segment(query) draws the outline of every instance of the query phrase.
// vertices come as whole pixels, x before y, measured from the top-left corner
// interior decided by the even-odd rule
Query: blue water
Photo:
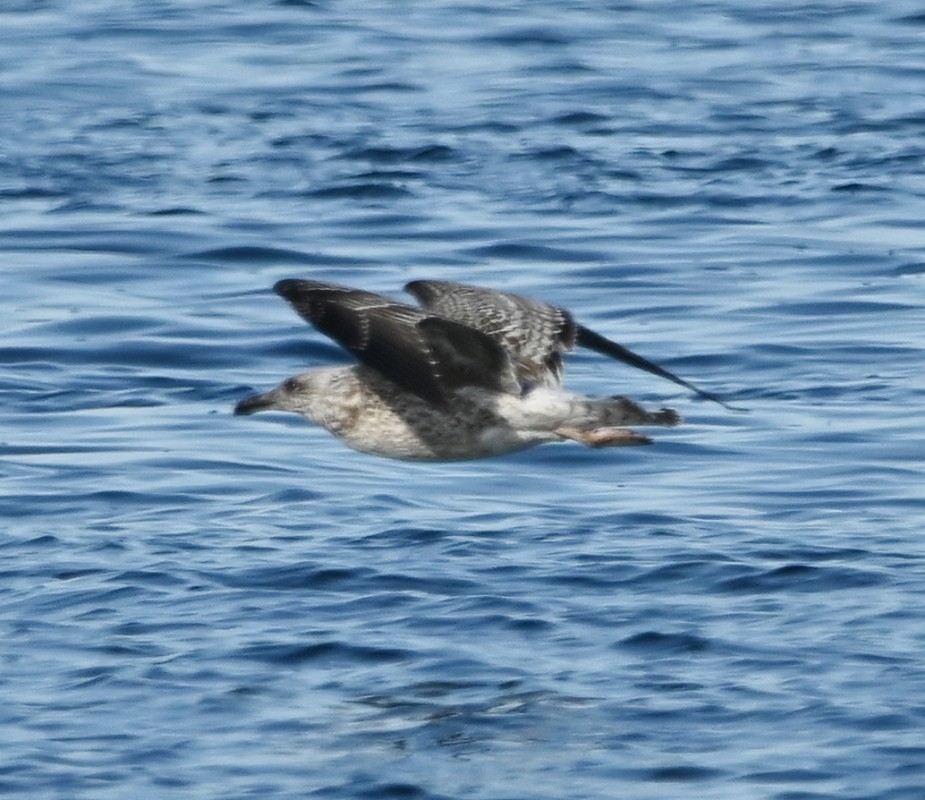
[[[360,798],[466,800],[621,798],[920,800],[925,784],[925,380],[925,19],[920,2],[876,2],[417,3],[20,0],[0,9],[0,267],[2,278],[0,533],[0,793],[21,798]],[[281,277],[316,277],[393,293],[410,278],[466,279],[566,305],[583,322],[750,411],[737,414],[590,353],[570,359],[573,388],[677,407],[686,425],[657,432],[654,447],[592,451],[570,443],[467,464],[404,464],[357,454],[292,416],[232,417],[235,401],[311,365],[343,362],[340,351],[301,322],[268,288]]]

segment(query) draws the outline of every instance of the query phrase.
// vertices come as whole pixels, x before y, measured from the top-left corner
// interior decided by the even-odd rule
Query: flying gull
[[[465,460],[511,453],[543,443],[572,440],[593,448],[648,444],[650,439],[624,425],[679,425],[681,416],[671,408],[649,411],[626,397],[592,399],[562,389],[563,354],[580,345],[675,382],[712,401],[722,400],[576,322],[567,310],[517,295],[454,282],[417,280],[405,286],[422,307],[403,304],[383,295],[323,282],[287,278],[273,287],[302,317],[354,355],[360,364],[312,369],[288,379],[272,390],[242,399],[234,410],[239,416],[265,410],[292,411],[317,424],[354,449],[379,456],[415,460]]]

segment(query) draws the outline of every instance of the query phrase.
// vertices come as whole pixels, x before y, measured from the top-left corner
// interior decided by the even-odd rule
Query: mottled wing
[[[575,346],[577,327],[570,314],[564,310],[545,303],[516,295],[455,282],[418,280],[407,284],[405,289],[413,295],[426,310],[484,333],[501,346],[511,357],[518,379],[522,382],[554,386],[561,385],[563,369],[562,354]]]
[[[471,385],[502,391],[516,391],[518,387],[510,360],[501,347],[489,336],[463,324],[435,316],[415,307],[397,302],[385,296],[332,284],[306,280],[288,279],[277,282],[273,289],[289,302],[302,317],[357,357],[360,362],[377,371],[404,388],[433,403],[443,403],[452,390]]]

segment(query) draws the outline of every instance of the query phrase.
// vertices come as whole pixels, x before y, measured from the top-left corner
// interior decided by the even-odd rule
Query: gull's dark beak
[[[274,408],[276,396],[274,391],[261,394],[255,394],[247,397],[238,402],[234,410],[234,415],[249,415],[264,410]]]

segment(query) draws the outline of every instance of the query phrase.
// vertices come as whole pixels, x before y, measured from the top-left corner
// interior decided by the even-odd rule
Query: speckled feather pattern
[[[570,314],[563,309],[525,297],[455,282],[419,280],[408,283],[405,287],[420,303],[428,311],[483,331],[500,344],[511,357],[518,377],[523,382],[541,385],[560,386],[563,378],[562,355],[575,347],[576,326]]]

